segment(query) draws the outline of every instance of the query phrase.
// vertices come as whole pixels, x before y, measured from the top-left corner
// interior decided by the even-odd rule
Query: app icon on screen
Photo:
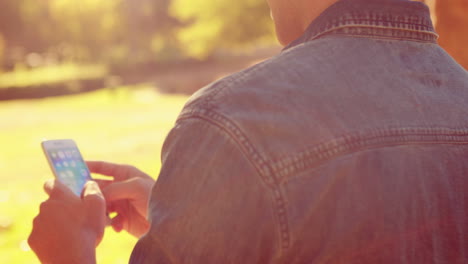
[[[60,152],[59,150],[58,155],[61,159],[65,158],[65,154],[61,151]]]

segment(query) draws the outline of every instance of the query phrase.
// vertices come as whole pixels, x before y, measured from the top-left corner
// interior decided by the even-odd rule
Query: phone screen
[[[50,160],[51,165],[55,171],[56,177],[63,183],[71,189],[76,195],[80,196],[86,182],[91,180],[90,173],[80,153],[76,147],[64,147],[62,148],[46,149],[47,154]]]

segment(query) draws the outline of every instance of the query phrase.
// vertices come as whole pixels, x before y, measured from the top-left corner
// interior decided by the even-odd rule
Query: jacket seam
[[[433,127],[429,128],[419,127],[403,127],[399,128],[382,129],[364,132],[352,133],[315,145],[309,147],[292,155],[273,161],[272,166],[274,175],[275,173],[281,183],[295,175],[329,161],[338,157],[367,150],[393,146],[414,145],[451,144],[468,144],[468,129],[457,129],[441,127]]]
[[[403,41],[407,41],[416,43],[427,44],[437,44],[437,40],[421,40],[420,38],[416,37],[405,37],[403,38],[394,36],[376,35],[371,35],[355,34],[349,33],[335,32],[331,32],[331,33],[320,36],[317,37],[316,40],[327,37],[328,36],[338,36],[343,37],[341,36],[356,38],[370,39],[377,40],[388,40]]]
[[[322,31],[321,32],[311,36],[305,41],[312,41],[319,38],[323,37],[327,35],[330,35],[336,32],[335,34],[350,35],[355,35],[364,37],[369,38],[377,38],[382,37],[386,38],[405,39],[414,41],[425,42],[434,42],[439,38],[439,34],[429,31],[424,31],[409,29],[401,28],[397,29],[390,27],[386,26],[368,25],[341,25],[343,26],[334,27],[330,29]],[[398,37],[394,36],[391,36],[387,34],[380,34],[376,33],[372,34],[367,33],[361,34],[348,34],[339,30],[352,29],[356,28],[365,28],[379,30],[388,30],[396,33],[400,33],[406,32],[418,35],[413,37],[405,36]],[[422,35],[428,36],[427,40],[423,38]]]
[[[404,25],[405,26],[387,26],[388,28],[397,30],[414,30],[419,32],[423,32],[432,31],[432,27],[423,21],[415,22],[408,21],[407,19],[398,20],[398,19],[391,20],[387,19],[383,19],[361,18],[345,18],[341,20],[336,24],[342,24],[337,27],[344,26],[368,26],[372,27],[377,26],[384,26],[386,25],[380,25],[384,23]],[[426,28],[422,30],[414,29],[414,26],[424,28]],[[367,22],[370,24],[363,24]],[[409,26],[411,27],[404,27]]]
[[[387,10],[382,10],[382,3],[356,2],[338,1],[323,13],[310,25],[305,34],[298,39],[287,46],[284,50],[286,50],[304,42],[312,40],[343,27],[388,27],[388,30],[396,32],[408,30],[413,30],[416,35],[422,40],[427,40],[427,34],[433,35],[437,40],[438,36],[435,32],[429,16],[429,11],[428,7],[421,3],[401,3],[397,5],[392,3],[392,9],[389,5],[385,5]]]
[[[203,119],[217,126],[225,131],[241,148],[247,156],[247,157],[254,165],[261,179],[270,189],[274,198],[274,208],[273,208],[279,222],[280,240],[280,248],[282,253],[283,252],[290,247],[290,240],[289,225],[286,207],[286,200],[275,176],[270,165],[271,163],[267,158],[263,157],[250,141],[243,131],[231,120],[221,114],[205,109],[193,109],[180,115],[177,121],[193,118],[198,118]]]
[[[223,94],[226,90],[234,86],[243,84],[252,74],[257,72],[263,69],[269,60],[264,61],[250,67],[245,70],[235,73],[224,78],[207,87],[208,89],[212,89],[212,91],[208,92],[203,99],[189,103],[185,107],[182,111],[181,116],[182,116],[188,107],[192,108],[199,105],[204,105],[203,107],[206,109],[215,108],[215,102],[218,96]]]

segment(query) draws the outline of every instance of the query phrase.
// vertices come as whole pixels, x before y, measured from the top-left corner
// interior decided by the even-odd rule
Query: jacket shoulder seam
[[[352,133],[321,143],[307,147],[301,151],[289,156],[272,161],[272,171],[281,182],[302,172],[320,165],[338,157],[355,153],[367,150],[394,146],[411,145],[446,144],[468,144],[468,128],[427,127],[402,127],[398,128],[393,128],[381,129]]]
[[[217,126],[228,134],[240,147],[247,157],[253,164],[262,182],[268,186],[273,197],[273,209],[279,222],[279,228],[280,248],[282,253],[283,252],[290,247],[290,234],[287,214],[286,213],[286,199],[280,187],[270,164],[273,164],[269,160],[256,149],[254,145],[240,128],[235,123],[235,122],[227,117],[212,110],[201,108],[197,108],[185,112],[179,116],[178,121],[194,118],[198,118],[203,119]]]

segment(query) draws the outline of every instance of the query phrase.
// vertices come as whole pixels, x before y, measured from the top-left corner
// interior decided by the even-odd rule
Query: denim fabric
[[[196,93],[187,103],[163,147],[161,172],[153,190],[149,206],[151,229],[137,244],[131,257],[130,263],[432,263],[468,264],[468,73],[438,46],[427,8],[422,3],[400,0],[342,0],[331,7],[312,23],[303,36],[273,58],[216,82]]]

